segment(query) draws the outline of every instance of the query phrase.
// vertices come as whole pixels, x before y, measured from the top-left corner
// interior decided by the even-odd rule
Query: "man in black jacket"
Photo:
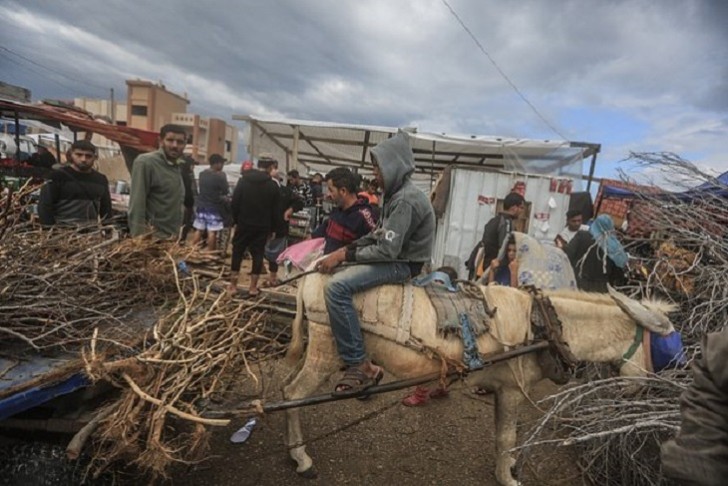
[[[235,230],[233,241],[233,247],[230,284],[227,290],[231,293],[236,292],[241,263],[246,249],[250,252],[252,259],[252,266],[249,290],[249,296],[253,297],[259,295],[258,284],[259,277],[263,270],[264,251],[266,242],[278,227],[280,216],[280,194],[278,186],[273,179],[277,174],[278,162],[271,158],[261,158],[258,162],[258,170],[250,170],[245,172],[238,182],[234,191],[231,206]]]
[[[49,181],[42,187],[38,207],[38,212],[41,224],[48,226],[59,224],[74,225],[87,223],[110,217],[111,213],[111,203],[108,179],[93,168],[96,158],[96,147],[85,139],[74,142],[70,150],[71,156],[71,163],[51,173]]]

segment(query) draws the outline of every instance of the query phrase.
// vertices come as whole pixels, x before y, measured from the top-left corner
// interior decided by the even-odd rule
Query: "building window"
[[[225,150],[226,152],[230,152],[231,150],[231,142],[226,140],[225,143]]]
[[[127,125],[126,121],[118,121],[115,123],[119,126],[127,126]]]
[[[188,133],[187,136],[186,143],[189,144],[193,144],[193,135],[192,133]]]
[[[132,105],[131,108],[131,115],[134,116],[147,116],[147,106],[137,105]]]

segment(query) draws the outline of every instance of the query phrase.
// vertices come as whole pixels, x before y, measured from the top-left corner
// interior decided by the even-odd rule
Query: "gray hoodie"
[[[400,131],[397,135],[379,144],[371,149],[371,154],[378,164],[384,183],[384,203],[379,226],[371,233],[359,239],[351,245],[347,252],[346,260],[359,262],[378,261],[403,260],[416,264],[428,263],[431,259],[435,235],[435,218],[432,206],[427,195],[411,182],[410,176],[414,170],[414,159],[407,133]]]

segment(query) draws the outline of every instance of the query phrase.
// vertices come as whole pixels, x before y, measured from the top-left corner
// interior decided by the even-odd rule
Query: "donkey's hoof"
[[[312,480],[310,479],[315,479],[319,476],[316,470],[313,466],[302,472],[298,472],[298,475],[305,479]]]

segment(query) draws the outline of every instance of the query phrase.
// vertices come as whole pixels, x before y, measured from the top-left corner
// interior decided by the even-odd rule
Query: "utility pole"
[[[112,125],[116,125],[115,110],[114,93],[114,89],[110,87],[110,104],[111,102],[110,111]]]

